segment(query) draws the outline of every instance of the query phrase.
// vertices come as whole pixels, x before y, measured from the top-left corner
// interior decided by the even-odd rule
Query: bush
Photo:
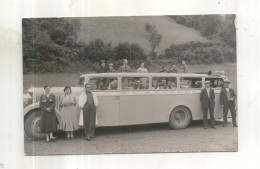
[[[225,44],[224,43],[208,42],[191,42],[186,44],[176,45],[172,44],[169,48],[165,49],[165,53],[164,58],[174,60],[175,63],[179,63],[183,60],[184,60],[188,63],[193,64],[199,64],[204,63],[208,64],[213,63],[217,63],[232,62],[236,61],[236,54],[234,49],[229,47]],[[161,59],[164,56],[160,56]]]
[[[125,43],[120,43],[114,48],[115,54],[115,60],[119,61],[121,62],[116,62],[116,66],[118,66],[122,64],[122,60],[124,59],[128,59],[130,65],[134,67],[139,67],[141,62],[146,60],[147,59],[147,55],[144,52],[143,48],[138,44],[130,44],[127,42],[123,42]]]

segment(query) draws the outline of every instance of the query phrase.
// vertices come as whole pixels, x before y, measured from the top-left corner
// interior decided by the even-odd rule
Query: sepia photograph
[[[236,15],[231,14],[223,15],[184,15],[96,17],[52,18],[22,18],[23,79],[24,154],[28,156],[49,155],[78,155],[101,154],[178,153],[221,152],[238,152],[238,117],[237,62],[236,35]]]

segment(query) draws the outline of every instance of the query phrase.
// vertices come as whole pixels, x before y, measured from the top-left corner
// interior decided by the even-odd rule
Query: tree
[[[30,72],[34,71],[35,72],[56,71],[70,71],[71,62],[77,55],[77,37],[80,26],[79,20],[72,18],[44,18],[42,19],[23,19],[23,54],[24,70]]]
[[[151,49],[151,53],[155,53],[155,51],[154,51],[156,47],[158,47],[161,41],[162,37],[162,36],[158,31],[155,25],[153,24],[147,23],[145,27],[145,29],[148,34],[148,40],[150,44]]]

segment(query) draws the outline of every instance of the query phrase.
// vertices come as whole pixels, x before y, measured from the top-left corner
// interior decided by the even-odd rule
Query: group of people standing
[[[131,72],[131,68],[128,64],[128,60],[127,59],[123,59],[123,65],[122,65],[117,69],[119,70],[114,69],[114,65],[113,63],[109,63],[107,68],[107,66],[105,60],[101,60],[100,66],[97,71],[97,73],[107,73],[124,72]],[[170,70],[167,70],[165,65],[162,66],[160,72],[161,73],[188,73],[188,67],[184,60],[183,59],[181,67],[181,71],[178,71],[176,64],[175,66],[174,64]],[[137,73],[148,73],[148,69],[146,68],[145,67],[144,63],[141,63],[140,67],[137,69]]]
[[[230,87],[230,81],[226,80],[225,82],[224,80],[224,87],[222,87],[220,94],[220,103],[221,107],[223,110],[223,127],[227,127],[227,115],[229,110],[230,110],[232,118],[233,127],[237,127],[235,103],[236,97],[235,91],[231,88]],[[208,129],[208,110],[210,113],[210,122],[211,128],[212,128],[216,129],[215,124],[214,112],[215,104],[215,95],[214,91],[210,86],[210,81],[205,81],[205,88],[201,92],[200,98],[201,104],[203,111],[203,121],[204,129]]]
[[[58,119],[57,119],[55,111],[56,104],[56,100],[55,95],[50,92],[51,86],[47,84],[44,88],[45,92],[40,97],[41,118],[40,127],[42,132],[46,133],[46,143],[56,140],[58,138],[53,136],[53,131],[57,130]],[[77,104],[75,96],[72,95],[71,87],[67,86],[64,89],[64,94],[61,98],[59,107],[61,114],[61,118],[59,124],[61,129],[67,132],[67,140],[74,139],[73,132],[79,128],[79,114],[76,113],[76,106]],[[96,124],[96,111],[98,104],[98,100],[95,94],[91,92],[91,85],[86,83],[85,87],[85,91],[80,95],[78,103],[79,108],[81,108],[83,112],[83,117],[85,133],[85,139],[89,141],[94,137],[95,130]]]

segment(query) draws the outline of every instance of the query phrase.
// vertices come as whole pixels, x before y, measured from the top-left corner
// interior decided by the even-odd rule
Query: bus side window
[[[147,77],[123,77],[122,80],[122,89],[125,90],[139,90],[148,89],[149,85],[149,82]]]
[[[180,88],[202,88],[202,78],[194,77],[181,77],[180,80]]]
[[[91,83],[92,89],[93,90],[117,90],[118,88],[118,79],[115,77],[101,78],[103,77],[98,77],[96,78],[91,78],[89,81],[90,85]]]
[[[154,77],[152,80],[152,88],[155,89],[172,89],[177,88],[177,79],[174,77]]]
[[[224,84],[223,83],[223,79],[221,78],[205,78],[205,81],[210,81],[210,86],[213,88],[218,88],[216,89],[221,88],[222,88]]]

